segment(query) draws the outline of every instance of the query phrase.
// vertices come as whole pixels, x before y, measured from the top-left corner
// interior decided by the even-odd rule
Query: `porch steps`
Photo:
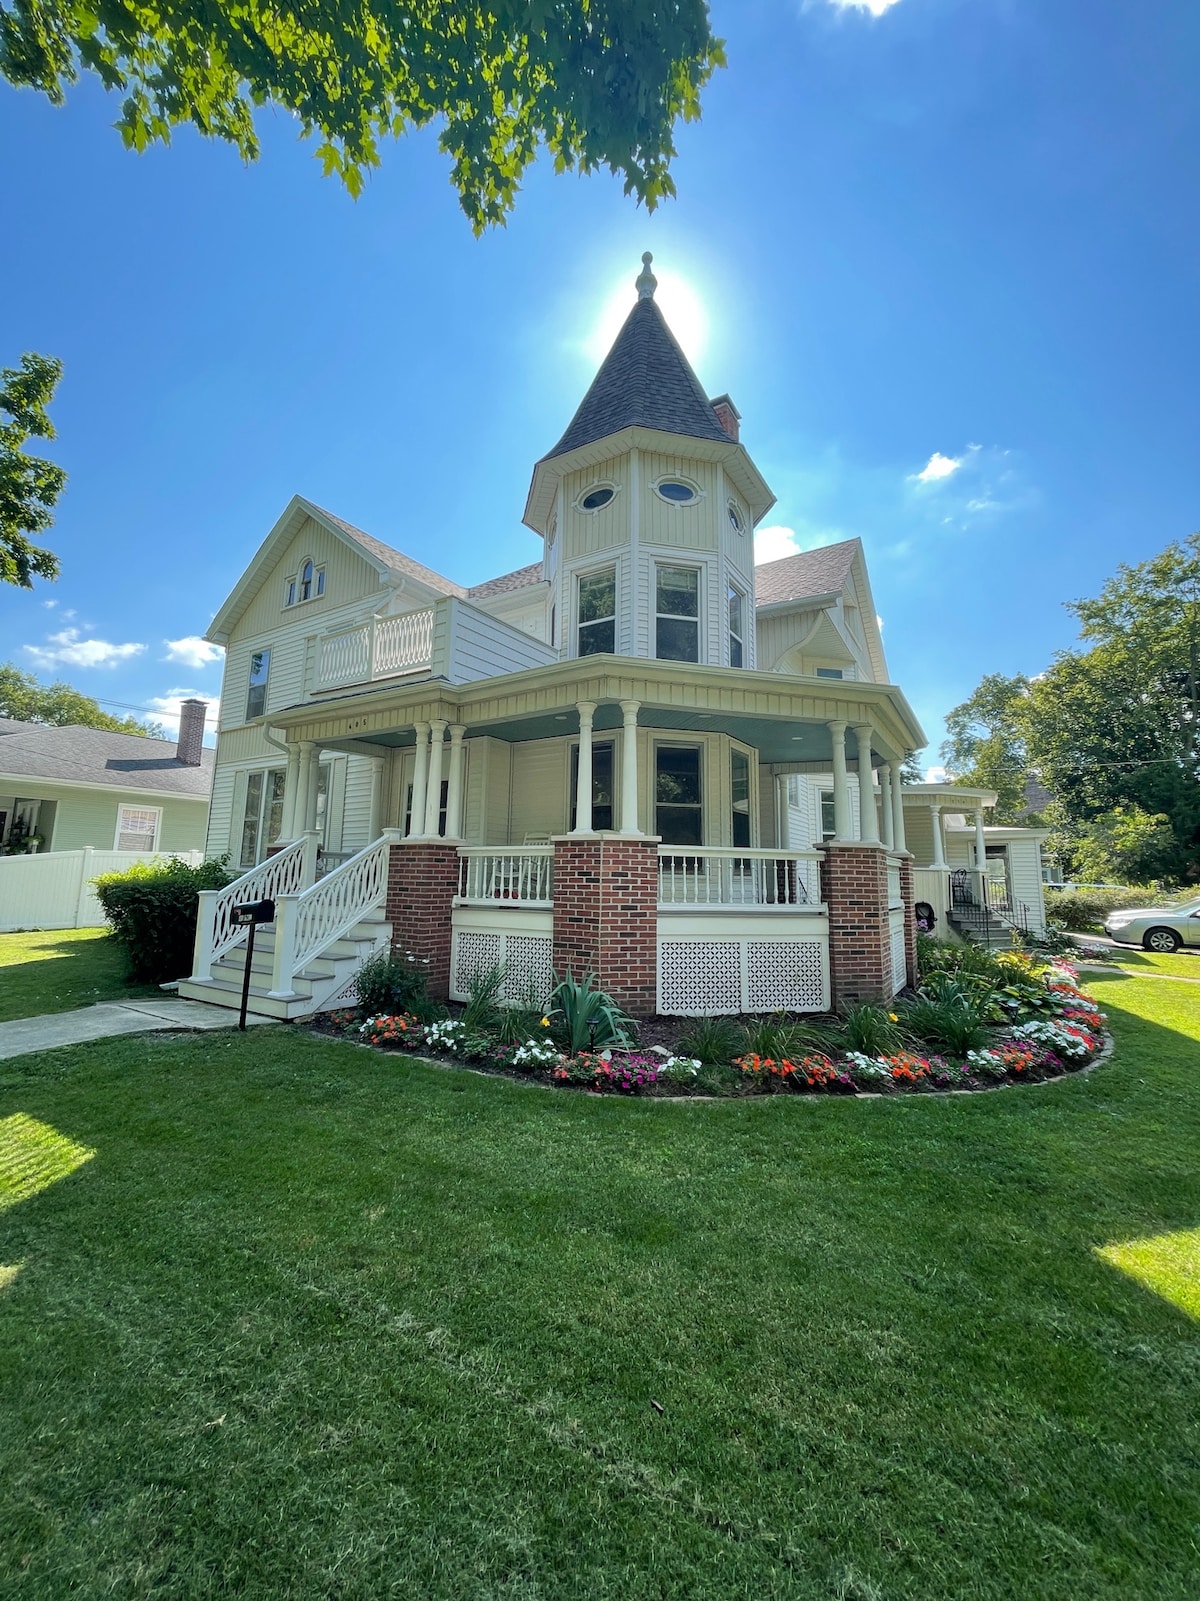
[[[364,960],[391,942],[392,927],[380,910],[365,913],[356,925],[295,974],[290,998],[271,997],[270,992],[276,930],[272,924],[259,927],[256,934],[247,1012],[290,1022],[344,1004],[353,1005],[353,998],[344,994]],[[242,942],[213,963],[211,983],[188,978],[179,982],[179,997],[235,1009],[240,1008],[247,946]]]
[[[985,908],[976,906],[965,906],[960,904],[951,908],[948,913],[948,919],[960,935],[969,942],[979,943],[989,949],[1007,949],[1011,947],[1013,930],[1010,926]]]

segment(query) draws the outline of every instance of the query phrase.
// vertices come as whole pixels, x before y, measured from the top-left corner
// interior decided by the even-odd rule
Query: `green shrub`
[[[96,893],[113,934],[124,948],[131,979],[156,984],[178,980],[192,973],[199,891],[223,888],[233,877],[224,858],[191,866],[177,858],[136,864],[122,872],[102,875],[94,881]]]
[[[407,1014],[423,1021],[432,1021],[441,1010],[428,997],[426,966],[410,956],[402,957],[390,948],[384,948],[365,960],[359,968],[355,982],[359,1008],[365,1017]]]
[[[955,1056],[963,1056],[969,1051],[984,1048],[990,1037],[990,1025],[1004,1020],[1005,1014],[999,1003],[999,989],[991,980],[979,974],[946,972],[929,976],[915,997],[904,1004],[900,1015],[906,1031],[918,1041]]]
[[[1052,923],[1070,932],[1088,933],[1094,931],[1112,910],[1159,905],[1163,900],[1163,892],[1150,887],[1061,890],[1047,889],[1045,900],[1047,916]]]
[[[918,988],[931,975],[937,973],[970,973],[1002,984],[1006,979],[1005,953],[991,951],[979,945],[939,940],[931,936],[918,935],[917,948]]]
[[[868,1003],[861,1003],[850,1008],[843,1016],[837,1030],[838,1042],[846,1051],[859,1053],[872,1057],[888,1056],[900,1050],[903,1043],[901,1033],[893,1014],[881,1006]]]
[[[551,1015],[556,1030],[572,1054],[613,1046],[627,1047],[631,1044],[634,1025],[609,995],[595,987],[591,974],[578,980],[569,974],[561,977],[555,974],[555,986],[550,999]]]
[[[499,1020],[501,1009],[500,995],[504,983],[506,970],[503,963],[498,962],[484,972],[475,974],[468,982],[468,998],[461,1016],[461,1020],[470,1034],[475,1035],[493,1031]]]
[[[687,1026],[679,1037],[678,1050],[681,1055],[697,1059],[705,1065],[728,1065],[743,1049],[743,1031],[731,1017],[727,1016],[697,1018]]]

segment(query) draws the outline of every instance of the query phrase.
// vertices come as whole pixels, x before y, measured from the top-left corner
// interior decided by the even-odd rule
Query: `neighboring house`
[[[231,915],[238,901],[274,898],[277,923],[264,933],[250,995],[258,1010],[293,1017],[347,997],[358,961],[387,940],[428,959],[434,992],[463,997],[472,977],[502,960],[511,997],[546,993],[552,971],[589,971],[634,1013],[802,1010],[893,993],[913,974],[913,860],[905,847],[907,819],[934,803],[909,801],[900,766],[926,740],[902,692],[890,683],[862,548],[856,539],[754,568],[753,529],[775,501],[740,437],[740,417],[727,395],[710,403],[658,310],[647,259],[633,309],[562,439],[535,467],[523,519],[542,545],[538,560],[484,584],[463,587],[297,496],[271,531],[206,634],[227,651],[208,846],[248,870],[241,883],[203,897],[194,974],[181,992],[230,1004],[240,989],[242,933]],[[984,896],[990,861],[976,838],[980,856],[965,890]]]
[[[202,746],[205,702],[186,702],[178,744],[78,725],[46,726],[0,718],[0,850],[17,854],[33,846],[40,852],[59,852],[89,846],[104,850],[182,852],[204,848],[215,752]]]

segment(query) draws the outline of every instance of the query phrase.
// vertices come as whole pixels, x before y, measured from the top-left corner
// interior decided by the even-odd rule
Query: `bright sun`
[[[703,302],[691,282],[668,269],[660,270],[656,262],[651,269],[658,281],[655,299],[668,325],[691,363],[698,366],[706,351],[709,334],[709,319]],[[626,272],[608,296],[587,340],[587,354],[595,366],[603,360],[636,300],[633,275]]]

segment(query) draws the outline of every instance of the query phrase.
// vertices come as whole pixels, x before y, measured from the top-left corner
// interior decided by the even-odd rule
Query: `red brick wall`
[[[657,840],[606,838],[559,839],[555,842],[553,963],[556,973],[588,974],[633,1017],[653,1016],[657,1008],[657,914],[658,868]]]
[[[913,909],[915,897],[913,859],[909,854],[901,858],[900,870],[902,895],[905,911],[905,937],[907,981],[910,986],[915,986],[917,982],[917,932]]]
[[[887,884],[887,850],[866,844],[830,844],[825,847],[821,870],[822,894],[828,908],[832,999],[835,1006],[849,1005],[861,1001],[877,1001],[891,995],[892,977]]]
[[[420,960],[428,959],[429,994],[440,1001],[449,996],[452,900],[459,886],[459,860],[456,847],[439,841],[395,843],[390,850],[386,909],[393,928],[393,948],[402,954],[410,952]]]

